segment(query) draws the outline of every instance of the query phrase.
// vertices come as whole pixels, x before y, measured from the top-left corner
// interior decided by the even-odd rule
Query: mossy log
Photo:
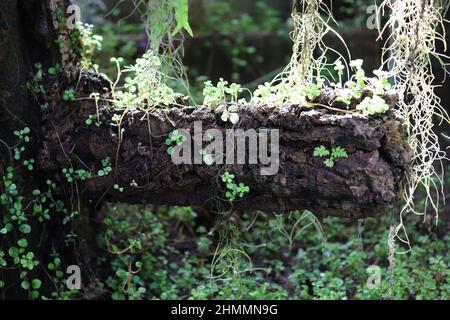
[[[97,203],[103,201],[173,205],[200,205],[212,210],[222,210],[253,211],[257,210],[281,212],[299,209],[308,209],[319,215],[333,215],[360,218],[381,214],[385,208],[391,206],[397,201],[402,188],[402,183],[410,162],[410,151],[402,127],[402,121],[391,112],[379,117],[365,117],[358,113],[335,109],[333,91],[324,91],[314,104],[277,106],[259,105],[239,106],[240,122],[234,126],[221,120],[219,114],[207,107],[176,107],[143,111],[129,109],[124,115],[120,128],[112,118],[114,114],[122,114],[125,110],[118,110],[107,104],[84,98],[96,91],[107,97],[107,82],[90,74],[84,74],[78,83],[77,100],[69,102],[61,100],[62,89],[58,88],[52,98],[48,100],[50,110],[43,116],[42,143],[38,158],[40,173],[59,182],[61,186],[66,185],[68,192],[73,192],[73,183],[68,184],[62,168],[84,169],[91,172],[92,179],[75,181],[81,198]],[[232,127],[242,129],[279,129],[279,172],[274,175],[260,175],[261,165],[249,164],[221,165],[177,165],[172,162],[165,143],[169,133],[178,128],[193,132],[194,121],[202,121],[203,130],[214,128],[223,131]],[[237,182],[242,182],[250,187],[251,193],[231,204],[224,197],[225,187],[218,177],[225,170],[232,172]],[[349,158],[337,160],[333,168],[325,167],[322,158],[312,156],[314,148],[321,145],[329,148],[339,146],[347,150]],[[96,173],[102,169],[102,160],[111,157],[112,174],[100,176]],[[98,112],[101,122],[99,126],[86,124],[86,119]],[[396,96],[386,96],[386,100],[392,107],[396,102]]]

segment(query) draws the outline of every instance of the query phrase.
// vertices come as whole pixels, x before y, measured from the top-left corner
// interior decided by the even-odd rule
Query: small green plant
[[[360,111],[361,111],[364,116],[366,116],[380,114],[387,112],[389,110],[389,106],[386,103],[384,99],[379,96],[376,95],[371,98],[372,97],[367,97],[355,108]]]
[[[37,70],[36,71],[34,75],[33,80],[28,83],[28,87],[33,93],[38,94],[45,94],[46,92],[42,83],[44,72],[42,64],[38,63],[36,63],[33,67]]]
[[[326,157],[330,155],[330,152],[325,146],[321,145],[320,147],[316,147],[314,150],[313,156],[316,157]]]
[[[73,168],[64,168],[63,167],[62,172],[66,178],[66,180],[70,183],[72,183],[74,180],[74,174],[73,176],[74,171]]]
[[[147,51],[141,58],[137,59],[134,65],[126,67],[122,70],[121,65],[123,58],[111,58],[111,61],[116,64],[117,72],[117,77],[114,83],[110,80],[113,96],[113,102],[116,108],[121,109],[135,107],[145,107],[149,108],[156,107],[167,107],[176,103],[175,98],[175,92],[166,84],[169,80],[166,74],[160,71],[161,65],[161,61],[154,51]],[[117,90],[116,88],[124,73],[131,73],[132,75],[124,79],[124,90]]]
[[[372,84],[375,93],[378,94],[382,95],[386,91],[391,89],[392,87],[391,83],[389,81],[389,76],[388,72],[380,70],[374,70],[373,72],[376,76],[378,78],[372,78],[368,80],[372,82]]]
[[[230,84],[222,78],[220,78],[216,86],[213,85],[211,81],[206,81],[204,84],[203,94],[204,98],[204,104],[216,110],[216,113],[221,113],[221,120],[225,122],[230,122],[235,125],[239,120],[239,116],[237,112],[239,103],[246,103],[245,99],[239,100],[239,94],[243,92],[243,88],[239,84],[233,83]]]
[[[336,98],[336,102],[342,103],[343,105],[348,106],[351,104],[351,101],[354,96],[358,91],[347,90],[343,89],[345,90],[340,90],[339,93],[338,97]]]
[[[238,98],[239,94],[243,92],[241,85],[235,83],[231,83],[226,89],[225,87],[225,92],[231,96],[231,101],[235,103],[238,103]]]
[[[186,136],[182,134],[177,130],[175,130],[171,132],[168,137],[165,141],[165,144],[170,147],[168,147],[167,152],[170,155],[172,155],[174,150],[174,146],[178,145],[178,146],[182,144],[186,139]]]
[[[17,130],[13,131],[14,135],[20,139],[26,141],[24,142],[29,142],[30,140],[29,134],[30,132],[30,128],[28,127],[26,127],[20,130]]]
[[[342,77],[344,73],[345,67],[341,60],[342,59],[339,59],[335,61],[334,66],[334,70],[337,71],[339,79],[338,85],[341,86],[342,84]]]
[[[72,88],[68,89],[63,92],[63,100],[66,101],[74,101],[76,99],[75,96],[75,90]]]
[[[115,190],[120,191],[118,192],[123,192],[124,190],[125,189],[117,184],[113,184],[115,185],[113,186]]]
[[[352,76],[349,81],[346,82],[343,87],[339,81],[337,90],[338,96],[336,99],[336,101],[348,106],[350,105],[352,99],[358,99],[362,96],[362,92],[366,87],[366,81],[369,79],[366,79],[365,72],[362,68],[363,60],[359,59],[350,61],[350,67],[356,72]]]
[[[350,61],[350,67],[354,70],[354,74],[351,76],[350,80],[345,83],[343,87],[340,82],[338,84],[334,84],[336,87],[337,95],[336,101],[348,106],[351,104],[352,99],[360,99],[362,95],[362,90],[368,90],[374,93],[374,95],[384,95],[387,90],[391,89],[391,85],[389,81],[387,72],[380,70],[374,70],[373,73],[377,76],[374,78],[366,77],[365,72],[362,67],[364,60],[358,59]],[[338,63],[336,67],[339,71],[343,67],[342,63]]]
[[[354,69],[355,71],[355,75],[354,73],[353,79],[347,82],[347,86],[351,87],[355,87],[360,90],[364,90],[366,87],[365,79],[366,80],[365,72],[362,67],[363,65],[363,60],[361,59],[355,59],[357,60],[352,60],[350,63],[350,67]]]
[[[347,151],[343,148],[338,146],[338,147],[332,149],[331,156],[331,157],[335,159],[340,158],[348,158],[348,156]]]
[[[326,147],[322,145],[320,146],[315,148],[313,154],[314,157],[322,157],[320,158],[329,157],[322,162],[324,163],[326,167],[330,168],[334,167],[336,160],[340,158],[348,158],[348,154],[346,150],[344,148],[337,146],[339,147],[332,148],[331,153]]]
[[[304,89],[306,97],[311,101],[320,96],[321,92],[321,85],[313,83],[306,85]]]
[[[245,99],[239,99],[239,94],[245,90],[239,84],[233,83],[230,84],[222,78],[220,78],[215,87],[211,81],[204,82],[204,87],[203,91],[204,99],[204,104],[214,109],[218,106],[224,104],[231,104],[246,103]]]
[[[211,81],[206,81],[204,84],[203,94],[204,96],[204,105],[206,105],[212,108],[216,108],[218,105],[227,103],[226,102],[226,90],[228,83],[229,82],[225,81],[222,77],[220,79],[216,86],[213,85]]]
[[[130,186],[134,188],[137,188],[138,186],[138,184],[134,179],[130,182]]]
[[[75,176],[77,180],[79,180],[83,181],[87,180],[91,178],[91,172],[87,170],[83,169],[79,169],[75,171]]]
[[[263,84],[258,86],[254,93],[254,98],[261,102],[266,101],[268,100],[272,93],[274,89],[271,84],[272,83],[266,82]]]
[[[87,24],[78,23],[77,28],[80,33],[80,37],[82,42],[81,59],[81,63],[84,68],[89,69],[93,67],[93,59],[95,52],[102,49],[102,45],[103,37],[99,36],[100,35],[93,34],[93,25]]]
[[[49,68],[48,70],[48,74],[51,76],[55,76],[59,74],[62,70],[60,65],[58,64],[57,64],[54,66]]]
[[[240,184],[235,183],[234,178],[235,178],[234,174],[232,174],[226,171],[221,175],[222,183],[223,181],[226,185],[227,189],[228,190],[225,195],[227,199],[231,202],[233,202],[237,197],[242,198],[248,193],[250,192],[250,188],[243,183],[238,183]]]
[[[106,158],[102,160],[102,169],[98,170],[98,176],[102,177],[107,175],[112,172],[111,162],[111,158],[110,157],[106,157]]]
[[[36,72],[34,76],[34,81],[37,82],[41,82],[43,80],[44,70],[43,72],[43,67],[41,63],[37,63],[33,65],[36,70]]]
[[[25,151],[25,147],[23,146],[19,147],[16,147],[13,149],[14,153],[14,160],[18,160],[22,157],[22,153]]]
[[[90,126],[90,125],[94,124],[98,127],[100,127],[102,123],[103,122],[99,121],[96,115],[89,115],[87,119],[85,121],[86,125]]]
[[[91,173],[88,171],[84,169],[81,169],[75,170],[72,168],[63,168],[61,172],[65,175],[66,179],[69,183],[71,183],[75,180],[79,180],[83,181],[87,180],[91,178]]]
[[[219,113],[222,112],[221,119],[222,121],[226,122],[230,121],[232,124],[237,124],[239,121],[239,115],[237,112],[238,109],[237,105],[225,106],[227,105],[221,105],[215,110]]]
[[[34,163],[35,163],[34,159],[28,159],[30,160],[25,160],[23,161],[23,165],[30,171],[32,171],[34,168]]]

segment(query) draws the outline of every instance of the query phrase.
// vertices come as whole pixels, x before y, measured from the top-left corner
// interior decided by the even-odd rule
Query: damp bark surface
[[[118,110],[107,104],[86,98],[93,92],[99,92],[104,96],[108,96],[106,81],[90,74],[84,74],[77,83],[77,100],[69,102],[53,97],[49,102],[49,109],[43,116],[42,144],[37,161],[41,173],[56,180],[71,194],[76,191],[82,199],[98,204],[104,201],[166,205],[198,205],[213,210],[254,211],[258,210],[282,212],[300,209],[308,209],[318,215],[332,215],[360,218],[378,215],[398,200],[402,187],[402,182],[410,162],[410,151],[402,130],[402,122],[391,113],[378,117],[365,117],[358,113],[339,111],[319,106],[325,103],[333,108],[333,94],[326,91],[316,99],[316,104],[274,106],[262,105],[239,106],[239,122],[234,126],[220,119],[220,114],[207,107],[190,107],[174,106],[168,109],[139,110],[133,107],[128,110]],[[177,129],[183,129],[193,135],[195,122],[202,122],[202,130],[217,129],[224,133],[228,129],[257,130],[279,129],[279,171],[273,175],[261,175],[261,168],[268,165],[256,164],[179,164],[175,165],[167,151],[168,146],[165,142],[171,132]],[[250,187],[250,192],[243,198],[230,203],[225,198],[226,187],[219,177],[225,171],[233,173],[237,184],[241,182]],[[338,159],[332,168],[326,167],[323,158],[313,156],[314,149],[322,145],[329,149],[339,146],[347,150],[348,158]],[[83,181],[79,179],[69,184],[62,172],[62,168],[82,169],[91,172],[92,178]],[[97,173],[103,168],[102,159],[111,158],[111,173],[101,176]],[[396,101],[395,96],[386,96],[386,100],[392,107]],[[86,118],[94,116],[94,124],[86,125]],[[121,117],[120,124],[112,119],[115,114]],[[96,126],[97,113],[101,124]]]

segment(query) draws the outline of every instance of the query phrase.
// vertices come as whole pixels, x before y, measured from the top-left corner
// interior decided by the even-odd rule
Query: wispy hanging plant
[[[350,54],[344,40],[330,25],[337,22],[333,19],[331,11],[326,5],[323,0],[293,0],[292,18],[295,30],[290,34],[293,41],[293,53],[290,62],[282,73],[277,76],[270,84],[270,92],[261,87],[255,92],[254,102],[281,104],[288,101],[292,103],[302,103],[308,95],[311,95],[311,91],[315,92],[320,91],[324,81],[321,77],[324,70],[333,66],[333,62],[327,61],[327,57],[331,54],[336,56],[341,59],[345,64],[346,59],[338,52],[326,44],[324,40],[324,36],[331,33],[341,41],[347,50],[348,58]],[[312,84],[315,88],[309,88]]]
[[[409,241],[405,231],[404,239],[399,237],[399,231],[404,230],[402,220],[405,213],[412,212],[419,215],[426,215],[427,208],[432,207],[437,221],[439,209],[440,197],[443,192],[442,188],[443,176],[435,168],[436,163],[440,164],[445,157],[445,153],[440,147],[437,134],[433,131],[436,117],[443,121],[449,121],[449,117],[441,106],[439,97],[435,93],[436,84],[432,66],[432,60],[440,63],[446,73],[447,57],[437,51],[437,44],[441,42],[446,52],[445,32],[443,14],[448,7],[448,1],[442,0],[384,0],[379,11],[390,10],[390,18],[379,34],[390,33],[383,54],[383,66],[390,70],[388,75],[396,81],[394,88],[401,94],[402,98],[397,107],[397,111],[405,120],[405,125],[413,152],[413,159],[412,166],[404,193],[405,204],[401,213],[401,222],[396,230],[396,234],[399,239],[409,245]],[[419,208],[415,199],[415,192],[421,189],[426,191],[425,207]]]
[[[143,21],[148,38],[148,48],[154,52],[159,53],[159,57],[161,61],[161,71],[171,77],[179,79],[186,79],[185,74],[181,59],[184,54],[183,49],[184,35],[183,31],[187,32],[189,35],[193,36],[192,30],[189,24],[188,15],[188,0],[133,0],[135,10]]]

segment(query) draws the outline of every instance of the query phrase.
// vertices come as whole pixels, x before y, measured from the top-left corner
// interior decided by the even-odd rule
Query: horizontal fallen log
[[[202,121],[203,130],[217,129],[223,132],[233,126],[222,121],[219,114],[207,107],[177,107],[144,111],[130,110],[123,118],[120,128],[124,132],[121,138],[117,123],[112,120],[113,115],[123,113],[100,101],[98,107],[101,125],[86,125],[85,120],[98,112],[94,99],[83,99],[67,102],[55,96],[48,100],[50,112],[44,115],[42,144],[37,163],[41,172],[57,181],[73,194],[75,184],[81,198],[95,202],[104,201],[166,205],[201,205],[213,210],[224,210],[253,211],[257,210],[281,212],[299,209],[308,209],[318,215],[333,215],[360,218],[381,214],[385,208],[393,205],[398,199],[402,189],[402,184],[410,162],[410,150],[403,132],[401,121],[390,112],[382,117],[367,118],[358,113],[339,111],[322,106],[323,101],[334,107],[329,94],[317,98],[318,104],[271,106],[240,106],[238,112],[241,121],[233,127],[243,129],[280,129],[279,144],[280,170],[274,175],[261,175],[261,165],[255,164],[214,165],[175,165],[167,151],[166,138],[176,128],[185,129],[192,133],[195,121]],[[225,169],[234,174],[237,182],[242,182],[250,187],[250,191],[244,198],[236,200],[231,206],[224,196],[226,189],[219,176]],[[332,168],[326,167],[322,158],[313,156],[314,149],[322,144],[328,148],[339,146],[347,150],[348,158],[339,159]],[[83,76],[78,85],[77,97],[87,97],[92,92],[101,92],[106,86],[100,78]],[[68,183],[62,168],[83,169],[91,172],[91,178]],[[111,158],[111,173],[106,175],[97,174],[103,168],[102,159]],[[392,106],[396,98],[389,97],[385,100]]]

